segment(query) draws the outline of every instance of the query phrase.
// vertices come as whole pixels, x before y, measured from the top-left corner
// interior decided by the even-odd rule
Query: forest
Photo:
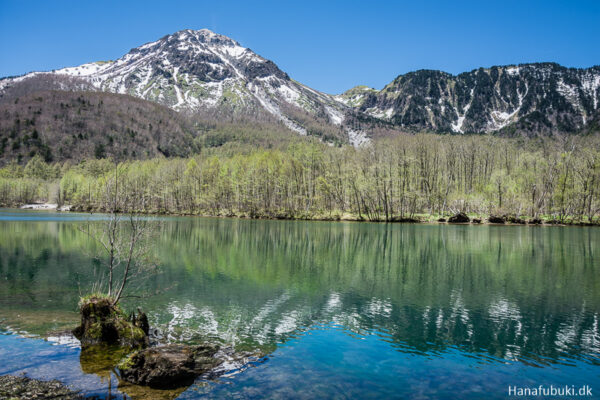
[[[23,165],[12,162],[0,169],[0,205],[12,207],[35,202],[49,202],[71,206],[74,211],[106,211],[110,202],[107,186],[112,185],[128,205],[124,212],[263,218],[386,221],[431,221],[460,212],[484,218],[494,215],[511,216],[517,220],[540,219],[546,222],[596,224],[600,221],[600,135],[541,138],[508,138],[489,135],[466,135],[402,134],[391,138],[381,139],[360,148],[331,146],[314,141],[294,141],[272,148],[240,144],[234,149],[228,146],[206,148],[187,158],[156,158],[115,162],[111,158],[89,159],[76,163],[69,161],[49,163],[37,155]]]

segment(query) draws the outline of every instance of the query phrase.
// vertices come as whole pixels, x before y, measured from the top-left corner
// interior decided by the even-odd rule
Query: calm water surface
[[[258,350],[268,357],[241,369],[234,368],[216,382],[199,380],[185,391],[157,393],[121,384],[113,373],[94,366],[74,343],[62,343],[52,332],[77,325],[77,299],[94,279],[93,244],[77,228],[89,215],[0,209],[0,332],[0,372],[62,381],[90,395],[142,398],[348,398],[473,398],[508,398],[508,386],[569,385],[591,385],[595,398],[600,398],[600,228],[576,227],[461,226],[267,221],[195,218],[165,218],[155,250],[163,272],[136,284],[134,294],[153,293],[152,297],[125,301],[125,309],[141,303],[165,341],[195,342],[209,338],[241,350]]]

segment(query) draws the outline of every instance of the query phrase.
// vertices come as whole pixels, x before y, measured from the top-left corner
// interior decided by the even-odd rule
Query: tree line
[[[442,216],[460,212],[482,215],[513,215],[518,217],[543,218],[561,222],[594,222],[600,220],[600,136],[574,136],[539,139],[516,139],[491,136],[458,136],[419,134],[381,139],[361,148],[329,146],[321,143],[292,142],[281,148],[268,149],[254,146],[240,147],[233,152],[222,149],[205,149],[199,154],[186,158],[158,158],[114,163],[111,159],[87,160],[74,164],[68,162],[49,164],[39,157],[34,157],[24,166],[9,164],[0,169],[0,205],[11,206],[38,201],[53,201],[87,211],[104,211],[109,209],[110,201],[105,189],[107,181],[118,176],[120,196],[127,200],[127,211],[259,218],[342,219],[389,221]]]

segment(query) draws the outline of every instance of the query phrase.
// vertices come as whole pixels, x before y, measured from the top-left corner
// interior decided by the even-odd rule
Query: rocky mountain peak
[[[274,120],[303,135],[315,135],[326,141],[359,144],[367,143],[369,134],[381,129],[465,133],[479,133],[505,131],[509,133],[544,134],[558,132],[577,132],[600,120],[600,66],[584,69],[566,68],[554,63],[521,64],[483,68],[455,75],[441,71],[424,69],[400,75],[380,90],[359,85],[339,95],[333,96],[314,90],[293,80],[273,62],[264,58],[230,38],[205,29],[197,30],[185,29],[137,47],[115,61],[96,62],[54,71],[50,75],[62,78],[56,83],[37,72],[0,81],[0,97],[24,91],[13,90],[15,85],[44,81],[47,88],[58,87],[63,90],[71,85],[73,90],[95,90],[130,95],[164,105],[181,112],[207,114],[230,119],[237,117]]]

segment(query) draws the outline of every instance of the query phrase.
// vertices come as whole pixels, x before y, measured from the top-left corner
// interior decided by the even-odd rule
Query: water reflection
[[[356,335],[376,335],[399,351],[433,355],[455,348],[486,361],[487,357],[536,365],[567,364],[577,361],[600,365],[600,333],[597,322],[600,311],[600,280],[597,257],[600,232],[596,228],[461,226],[438,226],[227,220],[192,218],[176,218],[166,221],[156,251],[162,263],[163,273],[140,283],[139,293],[155,293],[141,301],[165,340],[194,342],[211,336],[225,344],[268,352],[316,325],[335,324]],[[92,245],[71,220],[3,221],[0,213],[0,313],[5,324],[39,334],[73,325],[77,318],[75,310],[80,288],[89,286],[94,265],[89,255]]]

